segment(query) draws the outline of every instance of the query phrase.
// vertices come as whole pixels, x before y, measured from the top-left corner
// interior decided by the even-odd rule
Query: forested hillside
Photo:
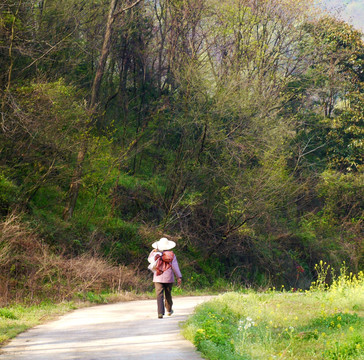
[[[308,0],[134,0],[2,0],[0,7],[0,79],[1,99],[0,154],[0,289],[8,300],[15,297],[21,287],[36,291],[34,285],[51,288],[55,285],[62,296],[72,293],[70,281],[98,266],[105,266],[96,288],[146,288],[146,258],[153,242],[163,235],[177,242],[176,251],[187,285],[197,287],[234,283],[251,286],[282,285],[305,288],[312,281],[314,267],[321,259],[335,266],[344,261],[352,271],[362,270],[364,261],[363,222],[364,35],[345,22],[323,13]],[[128,273],[122,281],[113,272]],[[84,265],[70,265],[76,258]]]

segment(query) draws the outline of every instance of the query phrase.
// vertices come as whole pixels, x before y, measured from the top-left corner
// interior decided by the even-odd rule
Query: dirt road
[[[195,306],[209,299],[209,297],[174,297],[174,314],[170,317],[166,316],[162,319],[157,319],[156,300],[134,301],[80,309],[66,315],[57,320],[41,325],[21,334],[7,345],[0,350],[0,360],[98,360],[102,359],[113,360],[135,359],[156,360],[194,360],[202,358],[195,352],[193,345],[184,339],[180,333],[179,323],[187,318],[188,314],[192,313]]]

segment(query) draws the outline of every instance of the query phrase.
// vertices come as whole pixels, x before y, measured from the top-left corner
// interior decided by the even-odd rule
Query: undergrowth
[[[246,359],[300,359],[304,360],[325,359],[339,360],[344,359],[364,359],[364,275],[361,271],[358,275],[348,274],[344,263],[339,275],[333,275],[331,286],[323,282],[327,276],[328,264],[321,262],[315,269],[319,271],[318,278],[308,291],[288,292],[283,288],[279,291],[272,289],[264,293],[251,292],[245,295],[240,292],[225,293],[198,307],[194,315],[190,317],[184,326],[184,336],[195,344],[198,350],[209,360]]]
[[[136,285],[139,280],[135,275],[133,269],[121,265],[117,266],[111,264],[106,260],[94,254],[85,253],[76,257],[68,257],[61,254],[57,254],[34,233],[29,230],[15,217],[8,217],[4,222],[0,223],[0,306],[16,302],[27,304],[38,303],[45,300],[60,302],[73,299],[80,294],[108,292],[117,292],[128,290]]]

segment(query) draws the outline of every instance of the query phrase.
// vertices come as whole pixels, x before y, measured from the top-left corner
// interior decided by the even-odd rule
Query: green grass
[[[290,359],[311,360],[318,359],[322,360],[331,359],[364,359],[364,278],[362,272],[358,277],[342,275],[327,289],[323,289],[319,286],[312,286],[310,291],[294,293],[273,290],[265,293],[251,292],[247,294],[236,292],[226,293],[198,307],[194,315],[190,317],[184,326],[184,336],[195,344],[205,357],[210,360],[241,359]]]

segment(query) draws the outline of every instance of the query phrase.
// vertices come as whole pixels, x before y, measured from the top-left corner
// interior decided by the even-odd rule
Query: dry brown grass
[[[106,290],[117,292],[137,286],[138,280],[133,270],[123,266],[116,266],[111,264],[104,259],[93,255],[87,254],[72,258],[68,258],[53,253],[48,245],[43,242],[34,232],[29,231],[23,223],[16,216],[12,215],[0,224],[0,306],[13,302],[37,302],[47,299],[55,301],[61,301],[73,298],[78,293],[83,293],[87,291],[92,291],[96,293]]]

